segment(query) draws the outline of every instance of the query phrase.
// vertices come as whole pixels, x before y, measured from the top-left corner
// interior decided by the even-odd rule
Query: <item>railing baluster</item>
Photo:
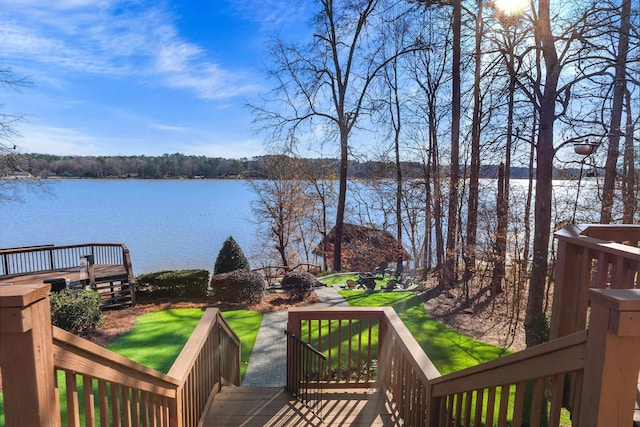
[[[296,398],[304,406],[313,414],[322,420],[322,374],[327,357],[309,344],[301,339],[290,331],[286,330],[284,332],[287,337],[287,349],[288,359],[294,366],[287,366],[287,382],[286,387]]]
[[[495,407],[496,388],[497,387],[493,386],[488,389],[487,402],[485,417],[486,425],[493,426],[494,419]]]

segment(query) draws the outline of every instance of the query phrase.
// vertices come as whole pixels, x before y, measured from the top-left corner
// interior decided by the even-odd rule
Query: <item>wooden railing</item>
[[[286,330],[285,331],[287,338],[287,353],[298,361],[292,365],[297,369],[287,370],[285,387],[293,396],[322,421],[323,417],[322,413],[324,404],[321,383],[322,376],[326,375],[326,370],[324,365],[328,358],[308,343]]]
[[[556,338],[584,329],[587,322],[589,303],[588,294],[589,288],[606,289],[640,289],[640,249],[638,245],[640,238],[640,225],[570,225],[556,232],[555,236],[558,242],[550,336]]]
[[[571,422],[576,426],[632,425],[635,391],[640,364],[640,290],[591,290],[591,328],[465,370],[442,376],[391,308],[356,308],[290,309],[287,329],[311,343],[327,357],[329,367],[317,377],[319,385],[329,388],[377,388],[387,395],[390,405],[407,426],[446,426],[499,425],[560,426],[562,407],[568,399],[572,400]],[[299,359],[293,354],[287,354],[288,371],[295,371]],[[564,381],[570,375],[575,385],[568,396]]]
[[[5,418],[7,425],[76,426],[196,426],[223,384],[240,384],[240,342],[218,310],[212,307],[207,310],[168,373],[164,374],[146,367],[62,330],[51,327],[48,295],[49,285],[0,287],[0,368],[2,372]]]
[[[99,264],[122,265],[132,277],[133,271],[129,251],[124,244],[102,243],[91,243],[87,244],[60,246],[48,245],[6,249],[0,249],[0,276],[6,276],[47,271],[68,268],[79,267],[82,258],[87,255],[93,255],[93,263]]]
[[[293,271],[299,270],[313,273],[318,272],[322,269],[318,265],[309,263],[300,263],[294,266],[283,266],[279,265],[271,266],[264,266],[251,270],[261,273],[268,285],[273,285],[276,279],[281,278],[287,273]]]

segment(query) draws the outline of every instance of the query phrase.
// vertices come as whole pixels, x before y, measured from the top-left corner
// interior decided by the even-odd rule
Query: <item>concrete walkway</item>
[[[283,332],[286,328],[288,314],[287,309],[275,312],[265,313],[250,359],[242,385],[246,387],[284,387],[285,383],[286,363],[286,337]],[[333,286],[314,289],[321,302],[312,306],[319,307],[346,306],[349,305]]]

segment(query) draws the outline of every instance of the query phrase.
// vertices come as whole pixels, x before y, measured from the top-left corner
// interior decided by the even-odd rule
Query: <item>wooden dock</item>
[[[89,288],[97,291],[101,297],[101,309],[115,308],[134,305],[135,299],[135,279],[128,250],[125,245],[112,243],[91,243],[86,244],[63,246],[46,245],[21,248],[0,249],[0,286],[36,285],[46,283],[52,283],[52,291],[67,287],[72,289]]]

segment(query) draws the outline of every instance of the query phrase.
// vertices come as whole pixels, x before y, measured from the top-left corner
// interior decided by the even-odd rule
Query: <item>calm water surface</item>
[[[62,245],[84,243],[123,243],[130,249],[134,272],[138,274],[167,269],[183,269],[198,268],[211,270],[224,240],[231,234],[249,257],[258,227],[251,222],[251,201],[256,197],[245,181],[234,180],[49,180],[48,193],[23,193],[23,203],[0,204],[0,248],[47,244]]]
[[[130,249],[134,271],[138,274],[168,269],[189,269],[194,268],[211,270],[224,240],[231,234],[249,258],[264,252],[250,205],[256,196],[245,180],[103,180],[64,179],[48,181],[48,194],[24,192],[24,203],[0,203],[0,248],[48,244],[60,245],[86,243],[123,243]],[[347,222],[359,223],[373,218],[378,224],[384,221],[379,213],[385,211],[377,202],[393,203],[395,199],[391,196],[387,199],[365,192],[364,198],[354,199],[350,189],[347,217]],[[575,181],[555,181],[554,214],[561,218],[571,218],[577,186]],[[593,222],[589,217],[591,208],[598,205],[595,200],[596,181],[584,180],[576,218],[581,222]],[[527,180],[512,180],[512,215],[521,217]],[[490,210],[495,202],[495,180],[483,180],[481,193]]]

